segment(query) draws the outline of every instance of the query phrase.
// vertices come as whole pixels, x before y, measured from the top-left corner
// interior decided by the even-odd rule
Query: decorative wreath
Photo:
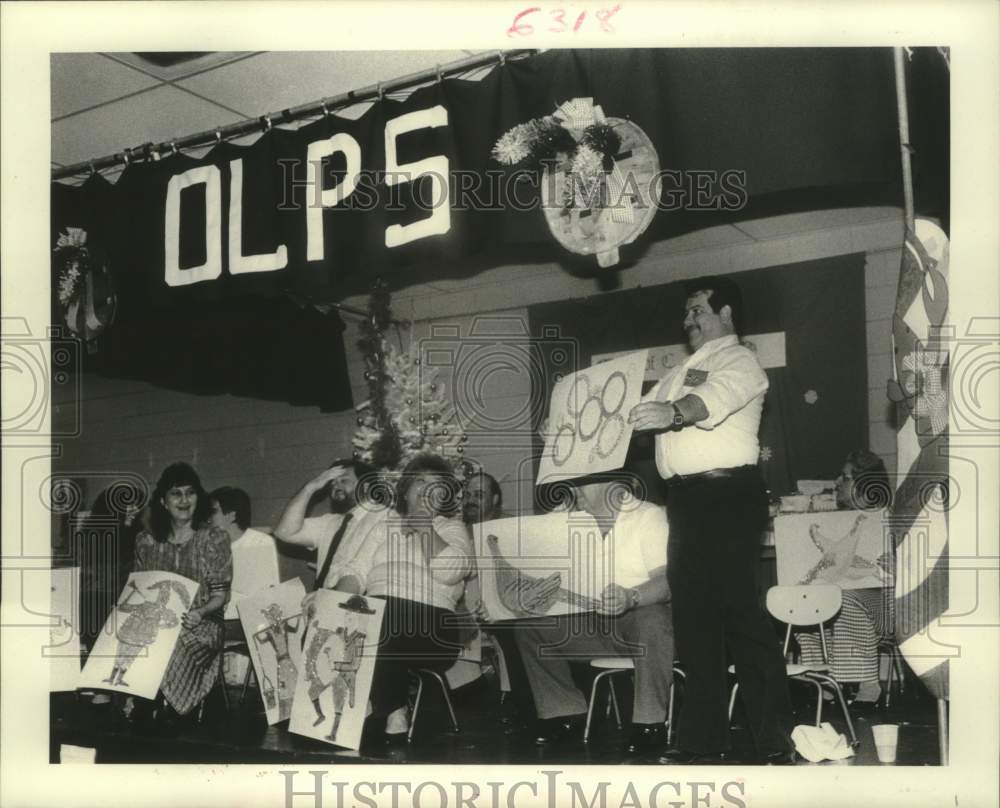
[[[95,340],[114,320],[117,304],[117,297],[107,263],[95,259],[94,252],[87,246],[88,236],[83,228],[67,227],[59,236],[54,249],[55,267],[55,289],[63,321],[71,332],[88,342]]]

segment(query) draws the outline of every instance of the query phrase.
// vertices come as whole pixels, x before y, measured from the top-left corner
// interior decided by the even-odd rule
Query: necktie
[[[322,566],[315,579],[314,587],[314,591],[319,590],[322,585],[331,565],[335,553],[341,541],[352,518],[353,514],[349,512],[344,515],[340,525],[333,537],[330,543]]]

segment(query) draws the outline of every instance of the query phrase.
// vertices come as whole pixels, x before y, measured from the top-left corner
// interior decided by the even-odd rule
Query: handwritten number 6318
[[[550,21],[550,26],[545,30],[550,33],[562,33],[569,32],[576,33],[583,25],[587,15],[586,11],[580,12],[571,24],[567,19],[566,10],[562,8],[554,8],[547,11]],[[531,7],[523,10],[516,15],[511,25],[506,32],[508,37],[529,36],[534,33],[536,27],[526,20],[532,15],[542,12],[541,7]],[[611,18],[621,9],[621,4],[617,4],[612,7],[598,10],[593,15],[597,20],[602,31],[613,34],[614,30],[610,23]]]

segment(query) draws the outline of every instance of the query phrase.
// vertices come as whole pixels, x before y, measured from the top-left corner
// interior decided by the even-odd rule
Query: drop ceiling
[[[354,90],[463,59],[476,52],[466,50],[429,50],[425,51],[279,52],[237,52],[188,54],[58,53],[51,56],[51,160],[53,168],[93,160],[150,142],[164,142]],[[342,113],[360,115],[367,105],[359,105]],[[116,171],[105,173],[113,181]]]

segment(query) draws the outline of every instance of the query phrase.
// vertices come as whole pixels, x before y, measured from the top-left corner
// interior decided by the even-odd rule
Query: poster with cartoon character
[[[641,350],[596,364],[565,377],[554,386],[551,396],[545,449],[540,460],[536,484],[543,484],[621,468],[624,464],[633,429],[628,420],[629,411],[640,401],[648,351]]]
[[[77,687],[112,690],[149,699],[155,698],[181,631],[181,617],[190,608],[199,586],[197,582],[177,574],[161,571],[140,571],[131,574],[113,612],[109,617],[88,658]]]
[[[371,685],[385,601],[328,590],[320,590],[314,595],[313,608],[308,611],[301,668],[292,707],[290,731],[335,745],[355,750],[359,749]]]
[[[852,511],[840,511],[779,515],[774,518],[774,526],[778,584],[784,585],[835,584],[842,589],[856,589],[892,586],[894,581],[891,545],[887,522],[882,511]]]
[[[601,541],[598,527],[590,515],[577,512],[558,512],[543,515],[515,517],[489,521],[472,527],[485,609],[490,621],[561,615],[596,609],[607,571],[595,568],[594,562],[600,557],[597,543]]]
[[[296,578],[239,601],[237,608],[264,705],[268,724],[272,725],[291,718],[293,700],[301,666],[302,642],[305,626],[301,605],[306,591],[300,579]]]

